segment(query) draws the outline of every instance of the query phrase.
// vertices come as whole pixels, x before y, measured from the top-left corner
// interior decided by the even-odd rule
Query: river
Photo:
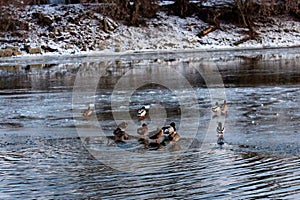
[[[300,141],[299,137],[300,115],[300,57],[299,48],[286,49],[192,52],[134,54],[100,57],[96,56],[49,59],[21,59],[0,62],[0,108],[1,112],[0,133],[0,199],[7,199],[298,199],[300,195]],[[141,144],[134,138],[129,140],[124,144],[118,144],[109,139],[117,125],[124,121],[128,122],[127,133],[137,137],[136,129],[145,121],[151,131],[175,121],[181,138],[177,143],[152,149]],[[215,102],[222,103],[225,99],[228,103],[229,109],[227,114],[214,116],[211,109]],[[216,130],[218,122],[223,122],[225,129],[225,144],[221,146],[217,144]],[[137,119],[136,110],[144,105],[150,105],[148,117],[143,122]],[[90,105],[93,109],[93,114],[85,118],[81,113]]]

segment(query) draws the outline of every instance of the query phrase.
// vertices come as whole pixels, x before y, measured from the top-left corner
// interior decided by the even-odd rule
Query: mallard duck
[[[171,122],[169,126],[162,127],[162,129],[165,135],[166,134],[173,134],[171,133],[176,132],[176,126],[175,122]]]
[[[124,141],[126,133],[122,129],[118,127],[119,128],[116,128],[113,132],[114,136],[114,140],[117,141]]]
[[[228,111],[228,105],[225,99],[223,103],[220,107],[221,111],[222,114],[226,115]]]
[[[216,131],[217,129],[217,138],[218,136],[217,144],[222,145],[225,143],[224,140],[224,133],[225,129],[223,125],[222,126],[222,122],[218,122],[218,125]]]
[[[137,133],[140,135],[145,137],[148,133],[148,127],[146,123],[143,123],[142,126],[137,129]]]
[[[218,125],[216,131],[217,129],[217,133],[222,134],[224,134],[225,129],[223,125],[222,126],[222,122],[218,122]]]
[[[126,131],[126,129],[128,125],[128,123],[127,122],[124,122],[120,123],[117,127],[121,129],[122,131]]]
[[[149,106],[145,106],[141,107],[141,108],[137,110],[137,117],[141,120],[145,119],[147,112],[147,110],[151,107]]]
[[[168,135],[168,140],[174,144],[178,141],[179,141],[180,137],[180,136],[175,130],[174,132]]]
[[[219,111],[220,111],[220,107],[217,101],[215,104],[216,105],[212,107],[212,112],[215,114],[213,115],[218,115]]]
[[[90,116],[92,114],[93,110],[91,107],[93,107],[93,103],[92,105],[91,103],[87,109],[83,111],[83,116],[86,117]]]
[[[150,133],[149,134],[149,139],[157,141],[155,142],[157,143],[161,143],[159,141],[161,137],[162,137],[164,132],[163,131],[163,130],[158,128],[157,130]]]

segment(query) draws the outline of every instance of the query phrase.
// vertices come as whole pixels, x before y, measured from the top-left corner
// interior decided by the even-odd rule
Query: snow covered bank
[[[187,18],[183,19],[175,16],[169,16],[164,13],[159,13],[158,19],[153,19],[148,22],[149,27],[127,27],[123,26],[119,27],[113,35],[113,37],[119,46],[123,47],[122,51],[132,50],[136,51],[143,50],[173,50],[177,49],[184,50],[207,49],[241,48],[253,48],[276,47],[283,47],[296,46],[300,45],[300,23],[286,18],[274,19],[274,23],[269,25],[257,24],[260,36],[260,40],[251,40],[235,47],[234,43],[245,37],[245,29],[236,27],[237,26],[226,24],[221,24],[222,30],[217,30],[205,36],[200,38],[196,35],[201,31],[209,26],[209,25],[195,18]],[[111,51],[114,46],[110,46]]]
[[[163,12],[159,12],[157,18],[148,20],[147,26],[139,27],[129,27],[116,22],[99,14],[90,12],[87,8],[80,5],[45,5],[43,6],[30,6],[23,10],[17,10],[21,19],[29,23],[28,31],[24,31],[17,34],[5,33],[1,35],[0,49],[10,49],[8,55],[10,52],[16,57],[32,56],[41,55],[45,56],[66,55],[78,55],[105,54],[156,51],[184,51],[222,49],[253,48],[268,48],[300,46],[300,22],[291,19],[287,17],[277,18],[267,24],[259,23],[256,24],[257,30],[260,36],[258,40],[250,40],[235,47],[234,43],[245,37],[246,29],[237,27],[231,24],[221,24],[221,29],[214,31],[203,37],[198,37],[196,34],[210,26],[196,17],[181,18],[174,16],[169,16]],[[2,60],[6,58],[0,58]]]

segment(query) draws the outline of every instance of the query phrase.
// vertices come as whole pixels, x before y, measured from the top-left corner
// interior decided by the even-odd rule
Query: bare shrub
[[[174,5],[174,13],[181,17],[186,17],[188,12],[189,4],[189,0],[175,0]]]

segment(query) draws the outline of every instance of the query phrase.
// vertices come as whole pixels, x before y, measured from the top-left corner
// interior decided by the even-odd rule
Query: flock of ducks
[[[139,142],[149,145],[165,145],[169,143],[175,144],[180,139],[180,135],[177,131],[175,122],[171,122],[168,126],[165,126],[156,130],[150,132],[146,123],[142,123],[141,127],[137,129],[138,138]],[[123,142],[131,138],[126,132],[126,129],[128,125],[127,121],[122,123],[118,124],[116,128],[113,132],[115,142]],[[215,117],[220,116],[218,115],[223,115],[227,116],[228,110],[228,105],[225,99],[221,105],[217,101],[212,108],[212,111]],[[222,122],[218,122],[217,129],[216,128],[217,134],[217,144],[222,145],[225,143],[224,139],[224,135],[225,129]],[[146,120],[148,110],[150,109],[150,106],[144,106],[137,110],[136,117],[141,121]],[[83,112],[83,117],[89,117],[93,113],[92,104]]]
[[[172,121],[169,126],[165,126],[161,128],[157,128],[157,130],[149,132],[149,131],[148,127],[146,123],[142,123],[141,128],[140,126],[137,130],[137,134],[139,135],[138,139],[141,143],[149,145],[165,145],[170,142],[174,144],[180,139],[180,136],[176,130],[176,124]],[[119,124],[116,127],[113,132],[114,137],[113,138],[115,142],[124,142],[129,139],[132,138],[126,131],[128,124],[127,122],[123,122]],[[140,122],[146,119],[148,111],[150,108],[150,106],[142,106],[139,110],[138,108],[136,115]],[[91,104],[90,104],[88,108],[82,112],[84,117],[88,117],[92,115],[93,111],[92,107],[95,105]]]
[[[156,130],[149,132],[149,128],[145,122],[137,129],[137,134],[139,135],[138,140],[141,144],[142,143],[146,145],[153,146],[165,145],[164,146],[168,143],[172,143],[175,144],[180,138],[180,136],[176,130],[176,124],[173,122],[170,123],[170,125],[159,128]],[[114,139],[117,142],[124,142],[124,140],[126,140],[130,138],[130,137],[126,132],[126,128],[129,124],[126,122],[122,122],[122,123],[118,125],[116,129],[113,131]],[[144,106],[137,110],[137,116],[140,121],[142,121],[146,119],[147,113],[150,107],[148,106]]]

